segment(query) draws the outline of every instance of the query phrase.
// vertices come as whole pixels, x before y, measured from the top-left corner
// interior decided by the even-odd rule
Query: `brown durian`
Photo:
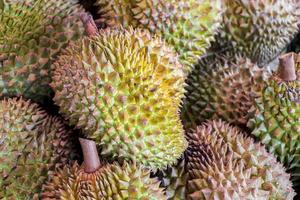
[[[187,199],[229,199],[242,200],[265,199],[279,199],[292,200],[295,194],[292,188],[292,184],[289,179],[290,175],[285,172],[285,168],[278,162],[274,156],[266,151],[265,147],[258,143],[237,128],[221,121],[210,121],[203,124],[187,134],[189,146],[186,152],[186,161],[189,178],[187,186]]]
[[[185,127],[188,128],[194,127],[208,119],[222,119],[234,125],[246,126],[250,116],[248,112],[253,104],[253,95],[262,88],[264,82],[269,75],[268,71],[258,68],[258,66],[252,63],[249,59],[237,56],[238,57],[230,57],[214,54],[199,61],[187,78],[186,97],[183,101],[183,105],[181,114]]]

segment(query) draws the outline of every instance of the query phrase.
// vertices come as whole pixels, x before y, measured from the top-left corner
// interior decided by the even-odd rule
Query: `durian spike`
[[[3,10],[4,8],[4,0],[0,0],[0,10]]]
[[[278,68],[279,76],[280,78],[285,81],[293,81],[297,79],[295,67],[294,57],[294,53],[292,52],[285,54],[279,57],[279,70]]]
[[[89,36],[93,36],[97,34],[98,30],[98,29],[93,18],[91,14],[84,13],[80,15],[81,21],[83,22],[85,29],[86,34]]]
[[[84,161],[84,171],[87,173],[92,173],[99,169],[101,166],[101,164],[97,150],[95,142],[91,140],[80,138],[79,139],[83,153]]]

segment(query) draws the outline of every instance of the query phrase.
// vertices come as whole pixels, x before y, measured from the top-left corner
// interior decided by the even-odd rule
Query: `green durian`
[[[197,61],[199,56],[203,55],[213,39],[216,32],[220,25],[222,9],[221,6],[221,0],[132,0],[128,1],[112,0],[97,0],[96,3],[99,8],[99,17],[98,22],[110,27],[122,26],[126,28],[130,27],[146,29],[155,34],[160,34],[167,43],[175,48],[180,57],[181,62],[188,68],[192,68]]]
[[[199,61],[187,78],[186,97],[183,101],[183,106],[181,115],[186,128],[194,127],[208,119],[222,119],[232,124],[244,126],[246,125],[249,118],[249,110],[253,104],[253,94],[263,86],[263,82],[268,76],[268,72],[259,68],[248,59],[240,57],[224,57],[217,54],[205,58]]]
[[[286,173],[284,168],[281,163],[277,162],[275,157],[266,151],[265,147],[256,142],[239,129],[221,121],[209,121],[197,127],[195,130],[188,132],[187,137],[189,144],[185,154],[186,158],[186,169],[188,173],[187,194],[187,199],[193,199],[197,200],[206,199],[217,199],[252,200],[256,199],[281,200],[292,200],[295,195],[292,185],[289,179],[290,175]]]
[[[56,62],[52,85],[55,92],[54,100],[60,108],[60,112],[69,120],[71,124],[82,130],[87,137],[96,141],[102,148],[102,155],[128,160],[132,160],[151,168],[162,168],[176,161],[186,147],[186,143],[179,115],[179,107],[184,91],[185,74],[182,66],[178,61],[176,54],[161,41],[159,37],[152,37],[147,31],[128,29],[105,29],[93,36],[87,37],[69,46]]]
[[[223,48],[228,49],[232,54],[239,53],[251,59],[252,62],[256,63],[260,66],[264,66],[279,55],[291,41],[298,31],[300,8],[297,0],[224,0],[225,11],[223,17],[223,25],[216,39],[216,44],[214,45],[218,50]]]
[[[277,156],[280,162],[284,163],[285,166],[292,175],[292,179],[296,188],[300,186],[300,54],[288,53],[280,57],[280,63],[278,73],[274,74],[270,80],[266,83],[261,91],[257,95],[253,108],[250,112],[254,112],[254,117],[249,121],[248,125],[252,130],[252,134],[256,136],[262,143],[266,145],[269,151]]]
[[[51,174],[48,182],[44,185],[43,190],[42,198],[49,200],[88,200],[92,199],[111,200],[133,200],[137,199],[144,200],[167,200],[163,192],[162,188],[159,188],[159,181],[154,178],[150,178],[150,171],[142,168],[135,164],[127,163],[120,165],[116,163],[112,164],[107,164],[100,161],[97,152],[95,143],[87,140],[83,143],[85,143],[87,149],[83,151],[84,159],[84,163],[81,168],[76,162],[73,166],[66,166],[62,169]]]
[[[65,164],[76,158],[75,144],[73,138],[74,134],[72,130],[65,126],[62,120],[58,117],[49,115],[41,108],[37,104],[21,99],[5,99],[0,102],[0,199],[8,200],[13,199],[36,199],[39,195],[40,190],[48,175],[48,171]]]
[[[5,1],[1,0],[3,3],[2,9],[0,9],[0,98],[7,96],[23,96],[38,102],[43,103],[51,98],[52,92],[48,84],[51,82],[51,65],[61,51],[70,41],[78,39],[84,31],[83,26],[77,14],[84,11],[78,4],[76,0],[9,0]]]

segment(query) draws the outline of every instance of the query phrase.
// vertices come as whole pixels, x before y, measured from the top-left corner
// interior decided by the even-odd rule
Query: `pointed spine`
[[[4,9],[4,0],[0,0],[0,11]]]

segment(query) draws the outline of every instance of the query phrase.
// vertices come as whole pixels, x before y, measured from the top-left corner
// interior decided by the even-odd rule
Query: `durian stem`
[[[85,29],[86,34],[89,36],[93,36],[97,34],[98,30],[98,29],[96,25],[94,20],[93,19],[92,15],[85,13],[84,13],[80,15],[81,21],[83,22]]]
[[[295,53],[291,52],[285,54],[280,57],[279,58],[279,70],[278,68],[279,76],[280,78],[285,81],[293,81],[297,79],[295,67],[294,54]]]
[[[91,140],[80,138],[79,139],[83,153],[84,161],[84,171],[87,173],[92,173],[99,169],[101,166],[101,164],[97,150],[95,142]]]

